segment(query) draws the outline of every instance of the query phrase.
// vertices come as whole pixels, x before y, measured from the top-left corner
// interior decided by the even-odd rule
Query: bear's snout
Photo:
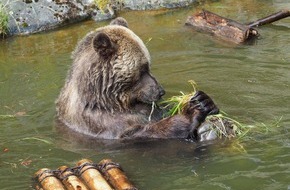
[[[162,86],[159,86],[159,99],[163,96],[164,96],[166,92],[165,91]]]

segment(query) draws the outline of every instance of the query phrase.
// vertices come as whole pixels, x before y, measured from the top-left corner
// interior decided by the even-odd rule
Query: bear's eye
[[[149,68],[148,64],[145,64],[141,66],[140,71],[140,76],[142,76],[144,74],[149,72]]]

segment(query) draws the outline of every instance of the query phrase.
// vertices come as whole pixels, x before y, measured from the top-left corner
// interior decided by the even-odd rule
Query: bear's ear
[[[115,50],[114,46],[109,37],[105,33],[99,32],[93,39],[93,46],[94,50],[100,54],[102,56],[108,57],[109,56],[113,54]]]
[[[118,25],[123,26],[127,28],[130,28],[128,26],[128,22],[122,17],[118,17],[116,18],[110,22],[110,25]]]

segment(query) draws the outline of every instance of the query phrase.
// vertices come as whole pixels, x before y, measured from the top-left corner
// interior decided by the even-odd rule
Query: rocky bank
[[[92,19],[99,21],[114,18],[116,11],[125,10],[150,10],[166,8],[175,8],[188,6],[197,0],[123,0],[0,0],[0,11],[4,12],[8,16],[7,23],[7,30],[2,32],[6,32],[6,36],[19,35],[25,35],[53,29],[72,23],[78,22],[87,19]],[[0,29],[0,35],[1,33],[1,28]]]

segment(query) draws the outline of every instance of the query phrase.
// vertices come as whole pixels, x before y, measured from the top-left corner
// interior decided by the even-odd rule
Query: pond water
[[[189,92],[191,88],[187,81],[192,79],[198,84],[198,88],[208,93],[221,109],[240,122],[247,124],[264,124],[270,127],[277,122],[279,126],[270,132],[247,134],[250,138],[231,140],[223,140],[206,143],[195,143],[178,140],[139,142],[115,147],[109,146],[80,144],[64,137],[56,132],[54,126],[55,107],[54,102],[64,82],[67,71],[71,64],[70,55],[78,41],[88,32],[109,22],[98,23],[87,21],[50,32],[20,37],[15,37],[0,41],[0,189],[32,189],[32,176],[39,169],[45,167],[55,169],[62,165],[74,166],[77,161],[83,158],[89,158],[96,162],[108,157],[121,164],[129,177],[138,188],[151,190],[204,189],[238,190],[251,189],[290,189],[290,144],[289,140],[290,120],[290,19],[285,19],[258,29],[261,35],[253,45],[232,45],[218,40],[210,36],[196,32],[184,26],[186,17],[202,7],[224,16],[245,23],[275,12],[283,8],[290,9],[289,0],[248,0],[244,1],[222,0],[196,4],[188,8],[168,11],[130,12],[119,13],[129,22],[129,26],[146,44],[152,56],[152,72],[167,91],[166,97],[178,95],[180,91]]]

